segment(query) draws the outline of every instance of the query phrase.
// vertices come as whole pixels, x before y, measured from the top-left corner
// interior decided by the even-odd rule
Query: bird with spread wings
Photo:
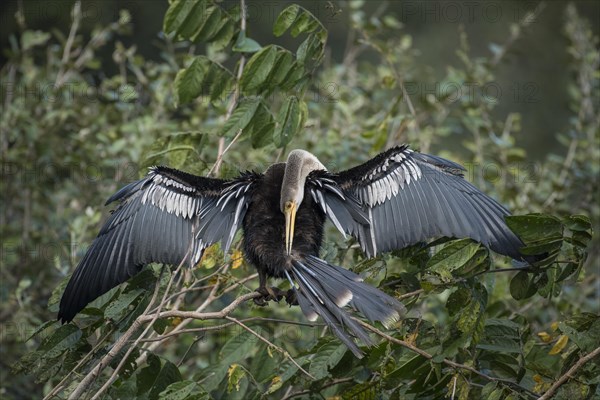
[[[200,177],[163,166],[151,168],[147,176],[122,188],[106,201],[118,204],[83,257],[68,283],[60,303],[59,320],[68,322],[91,301],[139,272],[144,265],[155,262],[174,265],[198,263],[205,248],[220,241],[224,252],[228,251],[239,229],[243,229],[243,248],[247,260],[255,266],[259,275],[259,291],[265,300],[281,298],[283,292],[266,284],[269,277],[287,279],[292,287],[285,294],[288,302],[299,305],[309,321],[320,317],[358,358],[363,354],[353,338],[370,345],[370,337],[348,312],[349,307],[372,321],[380,321],[387,326],[401,317],[404,307],[397,299],[365,283],[359,275],[321,259],[319,253],[327,218],[342,234],[354,237],[367,257],[405,247],[435,237],[470,238],[501,254],[520,260],[532,261],[519,252],[522,242],[507,226],[504,220],[508,210],[464,179],[461,165],[439,157],[415,152],[405,145],[392,148],[356,167],[336,173],[328,171],[315,156],[303,150],[291,151],[285,163],[272,164],[264,173],[248,172],[229,180]]]

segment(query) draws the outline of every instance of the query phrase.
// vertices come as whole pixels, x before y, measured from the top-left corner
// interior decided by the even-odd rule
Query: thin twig
[[[581,357],[571,368],[556,381],[538,400],[547,400],[551,398],[561,385],[567,382],[568,378],[573,378],[575,373],[576,372],[589,361],[596,357],[600,355],[600,347],[598,347],[589,353],[585,356]]]
[[[454,400],[455,396],[456,389],[457,383],[457,375],[454,375],[453,380],[453,387],[451,396],[451,400]]]
[[[424,289],[419,289],[412,292],[407,293],[397,296],[396,299],[401,300],[403,299],[417,296],[424,292]]]

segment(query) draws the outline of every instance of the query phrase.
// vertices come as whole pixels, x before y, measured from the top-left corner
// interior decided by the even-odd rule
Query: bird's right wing
[[[229,181],[200,177],[165,167],[153,167],[145,178],[127,185],[108,199],[107,204],[120,200],[119,205],[106,222],[80,262],[66,288],[60,303],[59,320],[69,321],[91,301],[139,272],[144,265],[154,262],[176,265],[182,263],[193,265],[199,261],[205,248],[218,241],[222,241],[225,253],[229,248],[248,208],[248,192],[258,175],[248,173]]]

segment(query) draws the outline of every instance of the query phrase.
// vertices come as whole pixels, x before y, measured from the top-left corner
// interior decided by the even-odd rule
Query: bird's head
[[[323,164],[312,154],[304,150],[297,149],[290,152],[287,159],[280,197],[280,208],[286,219],[286,251],[289,256],[291,254],[295,223],[296,213],[302,202],[304,197],[304,188],[307,176],[314,170],[326,170]]]

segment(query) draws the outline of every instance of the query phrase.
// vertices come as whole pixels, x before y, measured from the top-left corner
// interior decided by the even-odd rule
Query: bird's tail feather
[[[398,320],[405,310],[403,305],[399,301],[377,289],[363,282],[362,278],[356,274],[343,268],[330,264],[323,260],[313,256],[309,256],[301,260],[293,260],[291,273],[293,280],[298,284],[297,293],[298,303],[306,317],[312,321],[316,320],[317,316],[321,316],[325,322],[350,350],[359,358],[364,355],[353,340],[352,335],[368,345],[372,345],[372,341],[365,330],[345,311],[341,307],[348,305],[357,310],[371,321],[381,321],[386,327]]]

